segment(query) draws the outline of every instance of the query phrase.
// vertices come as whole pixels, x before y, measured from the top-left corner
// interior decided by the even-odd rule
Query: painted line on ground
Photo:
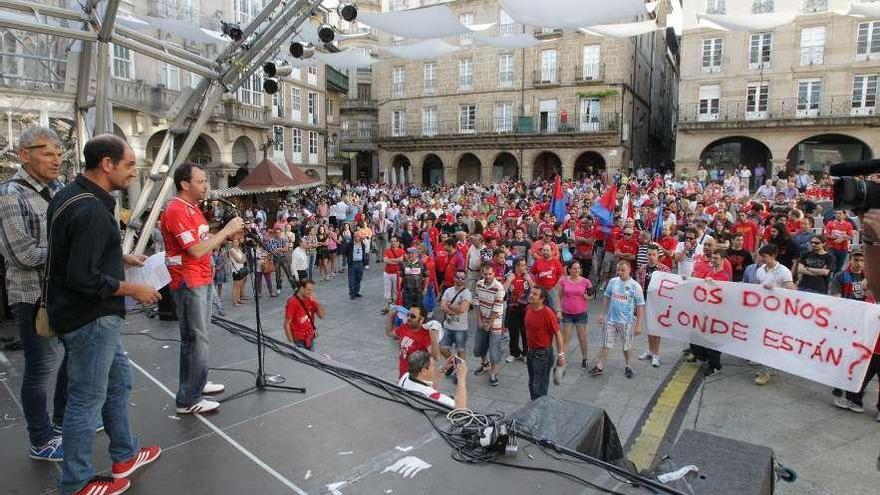
[[[627,454],[627,458],[634,463],[639,471],[646,470],[652,466],[658,453],[667,437],[676,433],[677,427],[673,428],[675,424],[680,424],[690,402],[689,398],[693,396],[690,392],[699,377],[700,366],[690,363],[682,363],[670,376],[659,392],[648,405],[642,420],[642,426],[632,442]]]
[[[292,482],[232,438],[220,428],[200,414],[194,414],[194,416],[210,428],[228,443],[241,453],[250,459],[261,468],[292,491],[300,495],[308,495],[308,493]],[[177,396],[160,381],[154,377],[142,367],[130,359],[131,364],[173,399]]]

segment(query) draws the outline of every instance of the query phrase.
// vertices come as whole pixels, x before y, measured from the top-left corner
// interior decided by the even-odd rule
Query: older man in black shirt
[[[48,281],[46,299],[50,324],[64,342],[68,355],[68,398],[63,431],[64,457],[59,485],[61,495],[99,493],[106,495],[121,493],[129,487],[128,476],[140,467],[155,460],[161,454],[158,447],[140,448],[130,429],[128,410],[132,380],[130,363],[124,353],[121,336],[125,311],[124,296],[129,296],[144,304],[153,304],[161,297],[152,287],[125,282],[124,267],[142,265],[145,257],[131,255],[123,256],[118,224],[114,216],[115,201],[110,192],[126,188],[135,174],[135,154],[123,139],[112,135],[100,135],[87,142],[84,148],[85,171],[54,196],[47,212],[49,227]],[[96,426],[101,418],[110,439],[109,450],[113,463],[110,478],[97,477],[92,462]]]

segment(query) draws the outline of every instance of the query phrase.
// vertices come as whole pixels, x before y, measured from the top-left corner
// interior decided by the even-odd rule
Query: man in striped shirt
[[[475,295],[478,303],[477,328],[475,337],[474,356],[481,358],[481,365],[473,374],[482,375],[488,371],[490,385],[497,386],[498,380],[497,375],[500,367],[501,359],[502,326],[503,304],[505,293],[504,286],[496,279],[494,270],[490,263],[484,263],[481,267],[482,278],[476,282]]]
[[[37,309],[36,303],[41,294],[42,273],[47,256],[46,213],[50,199],[62,186],[59,180],[62,153],[60,140],[53,130],[38,127],[27,130],[21,134],[18,154],[23,166],[10,180],[0,185],[0,234],[0,252],[7,262],[6,278],[9,301],[24,350],[25,364],[21,390],[21,400],[31,444],[30,456],[35,459],[60,462],[63,455],[60,438],[53,430],[53,421],[60,429],[66,404],[66,378],[65,365],[58,368],[52,422],[48,413],[48,386],[63,350],[56,339],[42,338],[35,331],[34,320]]]

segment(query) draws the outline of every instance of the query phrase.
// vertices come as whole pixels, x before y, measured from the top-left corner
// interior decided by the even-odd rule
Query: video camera
[[[833,204],[835,209],[851,209],[858,213],[863,213],[870,209],[880,208],[880,183],[864,179],[862,177],[880,172],[880,159],[838,163],[830,166],[829,174],[835,178],[833,186]]]

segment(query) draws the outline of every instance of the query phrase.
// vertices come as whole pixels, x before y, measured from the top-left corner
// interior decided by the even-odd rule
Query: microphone
[[[854,161],[837,163],[830,166],[829,171],[829,175],[836,177],[848,177],[869,175],[875,173],[880,172],[880,159],[869,159],[871,160]]]

